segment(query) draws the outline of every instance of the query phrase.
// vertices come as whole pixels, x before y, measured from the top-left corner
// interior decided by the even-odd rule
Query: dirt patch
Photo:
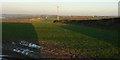
[[[45,58],[89,58],[84,56],[83,56],[79,54],[76,54],[69,50],[70,51],[68,51],[64,49],[56,49],[58,48],[54,49],[55,48],[52,49],[44,47],[41,51]]]
[[[89,58],[85,56],[84,56],[79,53],[76,53],[75,50],[63,48],[64,46],[62,43],[53,41],[39,41],[40,45],[44,47],[41,49],[42,55],[44,55],[45,58]],[[50,42],[52,43],[49,43]]]

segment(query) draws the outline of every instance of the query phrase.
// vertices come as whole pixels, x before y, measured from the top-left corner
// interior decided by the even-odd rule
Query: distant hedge
[[[60,23],[73,24],[77,24],[87,26],[97,26],[106,27],[110,28],[108,27],[112,28],[119,29],[120,23],[120,17],[118,18],[111,18],[107,19],[93,20],[61,20],[57,21],[59,20],[54,20],[53,23]]]

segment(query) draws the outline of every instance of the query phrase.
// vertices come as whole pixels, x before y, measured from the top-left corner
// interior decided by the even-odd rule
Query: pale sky
[[[94,16],[92,15],[105,16],[117,16],[118,14],[118,2],[119,0],[2,0],[0,1],[2,4],[0,10],[2,10],[2,12],[0,13],[5,14],[47,14],[52,15],[57,13],[57,11],[55,10],[57,10],[56,6],[59,5],[60,7],[60,15],[90,15]],[[59,1],[59,3],[57,2]]]
[[[57,1],[62,2],[118,2],[120,0],[1,0],[1,2],[59,2]]]

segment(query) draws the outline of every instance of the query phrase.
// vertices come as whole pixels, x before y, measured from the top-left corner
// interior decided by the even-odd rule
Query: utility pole
[[[118,3],[118,17],[120,17],[120,0]]]
[[[57,6],[57,20],[59,20],[59,6]]]

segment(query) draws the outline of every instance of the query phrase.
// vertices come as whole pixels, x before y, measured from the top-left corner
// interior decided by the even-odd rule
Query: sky
[[[75,15],[79,16],[77,15],[82,16],[96,16],[94,15],[99,16],[117,16],[118,14],[118,1],[120,0],[1,0],[0,3],[1,3],[0,6],[1,4],[0,11],[1,9],[0,13],[3,14],[38,14],[43,15],[41,14],[56,15],[57,13],[57,7],[56,7],[58,4],[59,8],[59,15]]]

